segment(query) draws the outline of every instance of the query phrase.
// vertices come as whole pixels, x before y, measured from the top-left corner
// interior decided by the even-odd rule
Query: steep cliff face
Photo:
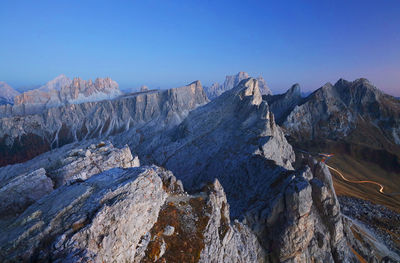
[[[13,105],[14,103],[14,96],[15,98],[18,94],[19,96],[19,92],[14,89],[6,83],[2,81],[0,81],[0,105],[4,105],[8,104]]]
[[[16,116],[15,108],[4,108],[0,115],[5,117],[0,118],[0,165],[4,165],[28,160],[39,154],[54,148],[76,141],[93,138],[105,137],[131,129],[148,127],[148,132],[152,133],[179,124],[189,111],[207,102],[207,98],[199,82],[193,82],[192,84],[179,88],[141,93],[129,94],[114,100],[81,103],[46,109],[41,113],[22,116]],[[81,83],[74,81],[79,89]]]
[[[248,73],[244,72],[240,72],[235,75],[226,76],[224,83],[221,85],[217,83],[212,84],[210,87],[204,87],[206,93],[209,99],[214,99],[219,96],[226,91],[230,90],[235,87],[243,80],[249,78],[249,77]],[[271,95],[272,93],[268,87],[263,77],[261,76],[260,76],[257,78],[258,82],[259,88],[262,94],[265,95]]]
[[[303,100],[301,93],[299,84],[294,84],[285,94],[262,96],[267,101],[269,106],[275,117],[276,123],[281,124],[297,105],[299,105]]]
[[[158,167],[152,166],[127,169],[113,169],[96,175],[85,181],[61,187],[31,206],[10,225],[4,228],[4,234],[0,238],[1,251],[0,258],[2,262],[23,261],[102,262],[153,262],[157,260],[169,262],[263,262],[265,258],[257,238],[247,227],[237,222],[232,226],[229,219],[229,210],[223,190],[217,180],[203,191],[192,195],[185,194],[181,185],[170,172]]]

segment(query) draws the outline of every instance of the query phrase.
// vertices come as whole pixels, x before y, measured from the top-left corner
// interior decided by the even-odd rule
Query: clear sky
[[[0,79],[14,86],[42,84],[62,73],[70,77],[79,76],[85,79],[109,76],[117,81],[122,88],[135,88],[145,83],[151,87],[167,88],[182,85],[198,79],[207,85],[215,81],[222,82],[225,75],[245,71],[254,76],[263,75],[273,92],[278,93],[285,90],[298,81],[304,90],[315,89],[327,82],[334,82],[341,77],[351,80],[361,77],[369,78],[377,87],[400,97],[400,0],[390,0],[278,1],[205,1],[174,1],[170,0],[158,1],[73,1],[30,1],[0,0]]]

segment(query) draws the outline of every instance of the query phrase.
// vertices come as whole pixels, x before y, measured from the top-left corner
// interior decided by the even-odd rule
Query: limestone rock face
[[[245,225],[236,220],[232,225],[230,220],[229,207],[224,191],[218,180],[215,180],[214,183],[206,187],[208,194],[208,200],[207,204],[211,211],[210,216],[210,220],[204,232],[205,246],[200,255],[200,262],[262,262],[266,260],[266,256],[264,251],[260,245],[256,235]]]
[[[1,81],[0,82],[0,105],[9,104],[13,105],[14,103],[14,97],[20,94],[19,93],[19,92],[14,89],[5,82]]]
[[[160,172],[155,168],[144,169],[138,168],[130,170],[114,169],[92,177],[84,182],[58,188],[25,211],[15,222],[3,232],[7,233],[0,238],[0,242],[2,249],[0,253],[1,261],[44,261],[61,259],[65,262],[87,261],[91,259],[96,262],[127,261],[133,261],[134,256],[141,236],[145,234],[157,220],[158,213],[168,194],[163,190],[161,178],[156,174]]]
[[[244,72],[240,72],[235,75],[227,76],[226,77],[224,82],[221,86],[217,83],[212,84],[210,87],[204,87],[206,93],[208,97],[208,98],[212,100],[219,96],[226,91],[230,90],[235,87],[243,80],[249,78],[249,77],[248,73]],[[272,93],[268,87],[263,77],[261,75],[257,78],[260,91],[263,95],[271,95]]]
[[[156,166],[125,169],[112,169],[93,176],[86,181],[62,186],[30,207],[11,224],[5,228],[0,239],[0,258],[2,262],[21,261],[91,262],[147,262],[157,260],[165,260],[169,262],[185,262],[189,261],[212,262],[264,262],[265,259],[260,245],[254,234],[245,226],[239,223],[232,226],[229,220],[229,209],[223,189],[217,181],[206,189],[194,195],[185,194],[181,185],[170,172]],[[167,230],[173,228],[173,232]]]
[[[117,99],[105,101],[81,103],[46,109],[42,113],[29,115],[19,116],[20,112],[13,108],[6,107],[0,108],[0,133],[0,165],[4,165],[28,160],[39,154],[69,143],[95,138],[102,138],[130,130],[140,138],[145,130],[147,134],[152,134],[180,123],[189,111],[209,101],[208,100],[199,82],[194,82],[184,87],[123,96]],[[86,83],[74,79],[73,84],[78,89]],[[108,87],[108,80],[104,83],[99,80],[96,85]]]
[[[46,171],[42,168],[40,168],[31,172],[16,176],[10,180],[0,182],[0,220],[10,218],[20,213],[37,200],[53,191],[53,183],[51,179],[46,176]]]
[[[272,95],[272,92],[267,85],[266,81],[265,80],[262,76],[258,76],[260,77],[257,77],[259,88],[262,95]]]
[[[77,180],[85,180],[93,175],[117,167],[124,168],[137,167],[141,165],[137,156],[133,157],[128,146],[126,146],[120,149],[115,148],[111,143],[100,142],[98,145],[93,144],[86,148],[82,149],[72,149],[67,155],[65,159],[60,160],[60,162],[55,165],[49,173],[49,175],[55,183],[56,187],[66,184],[70,184]]]

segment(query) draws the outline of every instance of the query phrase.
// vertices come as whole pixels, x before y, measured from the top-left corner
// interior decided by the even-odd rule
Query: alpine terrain
[[[262,77],[253,78],[243,71],[235,75],[226,77],[224,84],[203,88],[199,80],[181,87],[164,90],[150,90],[144,86],[139,92],[122,93],[116,82],[108,78],[86,81],[61,75],[38,89],[16,94],[3,84],[3,97],[14,101],[0,108],[0,262],[297,262],[400,262],[400,200],[398,195],[400,182],[400,102],[379,90],[364,78],[351,82],[340,80],[334,85],[328,83],[305,98],[301,96],[300,86],[296,83],[285,94],[273,95]],[[373,181],[385,187],[381,192],[374,183],[356,183],[359,181]]]

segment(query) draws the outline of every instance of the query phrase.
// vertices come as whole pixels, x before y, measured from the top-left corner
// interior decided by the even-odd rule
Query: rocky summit
[[[226,91],[230,90],[235,87],[243,80],[249,78],[249,77],[248,73],[244,72],[240,72],[235,75],[226,76],[224,83],[221,85],[217,83],[212,84],[210,87],[204,87],[206,93],[209,99],[214,99],[219,96]],[[272,93],[270,89],[268,87],[263,77],[259,76],[257,79],[259,84],[259,88],[260,90],[263,95],[271,95]]]
[[[13,105],[14,103],[14,98],[21,93],[18,92],[6,83],[2,81],[0,81],[0,105],[4,105],[9,104]]]
[[[0,121],[2,165],[0,169],[0,262],[287,262],[394,262],[398,261],[395,239],[384,238],[385,229],[397,233],[398,229],[389,225],[397,219],[396,213],[353,199],[337,198],[335,183],[326,160],[299,151],[290,144],[297,135],[308,136],[307,125],[300,126],[287,124],[297,116],[300,121],[315,120],[315,115],[300,120],[300,113],[308,114],[304,107],[320,109],[313,100],[320,92],[333,100],[321,102],[330,105],[328,114],[334,114],[335,107],[364,115],[372,101],[391,99],[368,86],[361,101],[352,96],[362,84],[343,82],[302,99],[299,85],[294,85],[287,93],[273,96],[263,94],[264,80],[247,77],[244,73],[235,79],[226,80],[226,86],[233,86],[209,101],[200,83],[196,81],[184,87],[167,90],[144,90],[109,100],[71,104],[45,109],[41,113],[20,114],[11,108],[3,109]],[[394,217],[385,225],[380,225],[379,235],[369,225],[377,220],[377,210],[384,217]],[[370,114],[370,119],[392,116],[392,105]],[[60,85],[48,84],[48,90],[62,91]],[[352,204],[362,204],[364,209],[349,210]],[[359,103],[366,105],[362,107],[350,106]],[[339,91],[346,94],[337,99]],[[299,147],[296,139],[293,144]]]

